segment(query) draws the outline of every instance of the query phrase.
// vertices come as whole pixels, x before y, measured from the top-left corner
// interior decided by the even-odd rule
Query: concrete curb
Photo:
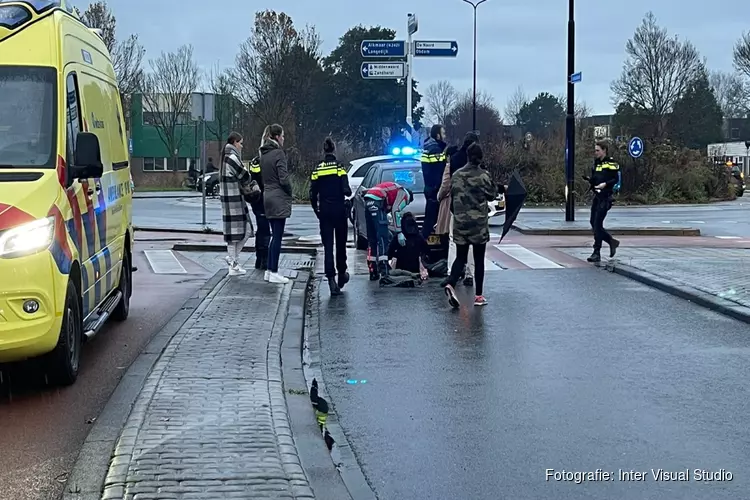
[[[148,232],[175,233],[178,234],[190,234],[213,235],[223,235],[222,231],[209,228],[205,229],[195,229],[181,228],[145,226],[133,226],[133,231]],[[283,237],[292,237],[295,235],[289,232],[285,232]]]
[[[177,243],[172,246],[172,250],[179,251],[212,252],[226,252],[226,245],[191,243]],[[316,255],[317,247],[311,246],[282,246],[281,253]],[[253,252],[256,250],[254,246],[245,246],[243,251],[248,252]]]
[[[326,423],[326,427],[336,444],[334,449],[336,453],[331,453],[330,458],[335,464],[352,500],[377,500],[377,496],[368,482],[344,431],[340,425],[335,410],[335,404],[327,391],[321,368],[320,354],[321,350],[319,316],[318,310],[319,304],[319,292],[322,278],[317,278],[310,281],[307,307],[305,311],[304,345],[303,352],[303,369],[309,394],[313,378],[317,379],[319,390],[319,395],[327,400],[329,404],[329,411]]]
[[[632,228],[613,228],[607,227],[607,231],[612,235],[629,236],[701,236],[700,230],[696,228],[662,228],[654,227]],[[534,228],[521,224],[513,224],[512,228],[524,235],[572,236],[591,236],[592,233],[590,229],[576,228]]]
[[[306,273],[299,271],[298,279],[294,281],[289,302],[286,322],[282,336],[281,355],[282,379],[288,414],[293,436],[302,467],[317,499],[322,500],[352,500],[345,483],[333,464],[316,421],[315,413],[310,401],[308,386],[305,379],[303,364],[303,351],[305,328],[306,305],[313,275],[311,270]]]
[[[739,304],[676,282],[625,264],[614,263],[605,265],[608,271],[621,275],[672,295],[694,303],[705,308],[733,318],[746,323],[750,323],[750,308],[743,306]]]
[[[118,384],[90,431],[80,451],[62,496],[62,500],[100,500],[104,482],[108,472],[113,451],[133,406],[153,367],[172,338],[188,320],[194,312],[226,275],[226,269],[218,271],[197,291],[186,301],[182,307],[158,333],[154,335],[130,366]]]

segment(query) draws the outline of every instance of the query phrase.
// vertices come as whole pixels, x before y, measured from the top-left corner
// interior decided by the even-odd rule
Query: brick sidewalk
[[[290,426],[281,377],[280,346],[293,282],[283,286],[264,283],[261,272],[249,271],[247,275],[223,280],[175,335],[150,374],[119,438],[105,483],[103,499],[227,499],[236,498],[313,499],[314,495],[300,462]]]
[[[750,249],[733,248],[650,248],[621,246],[617,254],[617,262],[631,267],[720,298],[750,308]],[[576,257],[585,259],[591,252],[590,248],[563,248],[559,249]],[[603,257],[607,255],[608,249],[605,243],[603,250]]]

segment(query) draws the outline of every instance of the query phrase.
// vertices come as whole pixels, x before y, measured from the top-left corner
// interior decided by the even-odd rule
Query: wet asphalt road
[[[734,201],[706,205],[652,206],[615,206],[608,216],[607,223],[611,227],[619,224],[630,225],[657,226],[672,225],[676,227],[691,227],[700,229],[703,235],[712,236],[750,237],[750,202],[739,199]],[[133,219],[135,225],[141,227],[161,227],[191,229],[200,229],[202,220],[201,197],[188,197],[186,198],[138,198],[134,200]],[[309,205],[294,205],[292,218],[287,221],[286,231],[296,236],[310,236],[319,234],[318,222]],[[561,223],[565,220],[565,213],[564,208],[524,208],[517,221],[528,224],[543,221],[553,225]],[[215,229],[221,229],[221,208],[217,199],[207,199],[207,223]],[[589,208],[582,207],[576,210],[576,220],[586,222],[589,218]],[[495,222],[502,225],[503,217],[498,217]]]
[[[98,416],[125,371],[148,341],[179,309],[191,294],[204,283],[210,273],[198,270],[197,266],[188,268],[190,275],[158,275],[151,273],[148,263],[142,253],[137,250],[134,263],[140,268],[133,276],[134,288],[129,319],[121,324],[111,322],[89,343],[84,346],[79,377],[73,386],[61,389],[46,387],[44,377],[35,364],[30,362],[12,366],[0,366],[1,381],[0,388],[0,500],[53,500],[59,497],[93,421]],[[149,248],[148,244],[136,242],[137,249]]]
[[[746,499],[750,490],[750,434],[745,423],[750,406],[750,339],[747,326],[603,270],[573,269],[490,272],[485,294],[492,303],[482,309],[466,306],[452,312],[436,282],[414,290],[379,289],[362,276],[353,277],[345,296],[330,300],[326,289],[321,290],[320,320],[323,375],[336,412],[367,477],[381,500],[464,499],[480,500],[567,499]],[[582,483],[546,480],[546,469],[585,472],[601,470],[614,474],[614,480]],[[692,475],[695,469],[732,472],[733,481],[697,482]],[[690,471],[690,481],[654,481],[651,470]],[[647,472],[644,480],[623,481],[619,470]],[[459,286],[465,305],[470,301],[467,291]],[[350,379],[367,381],[354,385],[346,382]],[[373,306],[379,314],[365,313]]]

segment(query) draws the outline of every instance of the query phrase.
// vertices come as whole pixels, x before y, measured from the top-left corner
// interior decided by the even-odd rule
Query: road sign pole
[[[412,14],[407,14],[407,38],[406,55],[407,59],[406,68],[406,122],[408,126],[410,138],[410,143],[415,144],[416,140],[413,124],[412,112],[413,106],[412,102],[413,68],[413,35],[417,30],[416,15]]]
[[[206,95],[202,94],[202,113],[201,122],[202,128],[201,159],[201,170],[204,177],[206,173],[205,144],[206,138],[206,127],[205,123],[206,109]],[[202,183],[202,227],[206,229],[206,182],[205,177]]]
[[[566,153],[565,158],[566,162],[565,166],[566,180],[565,194],[566,204],[566,221],[570,222],[575,221],[575,205],[574,182],[575,156],[575,128],[574,105],[574,84],[571,77],[575,71],[575,62],[574,58],[575,40],[574,0],[569,0],[568,32],[567,61],[567,103],[566,126]]]

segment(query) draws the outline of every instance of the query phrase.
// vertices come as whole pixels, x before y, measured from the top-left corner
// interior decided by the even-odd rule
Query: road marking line
[[[705,222],[703,221],[687,221],[687,223],[694,224],[705,224]]]
[[[533,269],[553,269],[564,268],[562,266],[532,251],[531,251],[520,245],[510,244],[504,245],[494,245],[496,249],[519,261],[525,265]]]
[[[187,272],[171,250],[145,250],[144,253],[154,273],[159,274],[187,274]]]
[[[665,224],[669,224],[672,222],[670,221],[660,221]]]
[[[741,239],[741,237],[737,236],[716,236],[716,238],[721,239]]]
[[[485,272],[490,271],[500,271],[505,270],[500,266],[493,261],[486,257],[485,256],[484,262],[485,260]],[[451,248],[449,255],[456,255],[456,248],[455,243],[452,241],[450,242]],[[469,251],[470,255],[472,254],[473,248],[470,248]],[[451,262],[449,265],[453,263]],[[450,272],[450,267],[449,270]]]

